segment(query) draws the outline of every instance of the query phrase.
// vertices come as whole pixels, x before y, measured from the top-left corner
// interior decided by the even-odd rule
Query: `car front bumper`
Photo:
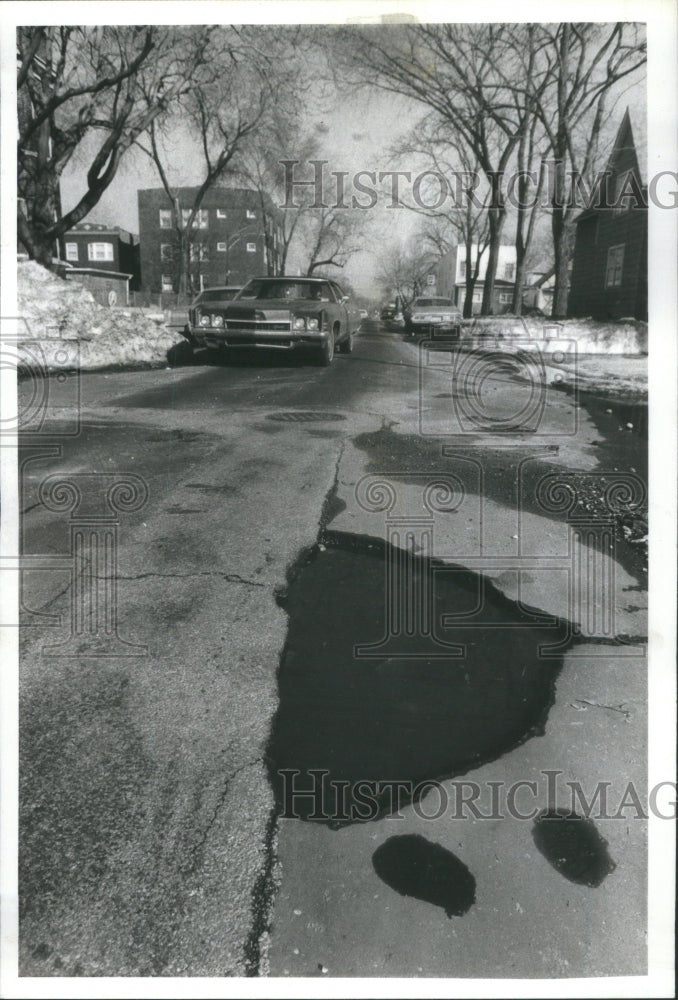
[[[421,322],[409,321],[407,324],[407,330],[413,335],[421,335],[434,337],[439,336],[448,339],[459,340],[461,331],[459,322]]]
[[[196,346],[217,350],[226,350],[234,348],[248,348],[282,350],[290,351],[300,349],[322,349],[327,342],[330,333],[323,331],[264,330],[248,330],[193,327],[191,333]]]

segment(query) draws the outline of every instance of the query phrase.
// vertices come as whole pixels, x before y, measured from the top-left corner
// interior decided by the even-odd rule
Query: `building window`
[[[79,261],[78,244],[73,242],[69,242],[65,244],[65,249],[66,259],[69,261]]]
[[[190,261],[207,261],[209,258],[207,245],[202,244],[192,244],[190,247]]]
[[[217,252],[226,252],[226,242],[217,242],[216,246]]]
[[[472,298],[473,303],[479,304],[482,303],[483,293],[480,291],[474,291]]]
[[[459,279],[465,279],[467,267],[466,263],[466,259],[459,262]]]
[[[163,292],[173,292],[173,281],[171,276],[163,274],[161,280],[161,286]]]
[[[208,211],[204,209],[200,209],[195,216],[194,223],[194,227],[200,229],[208,229]],[[192,209],[182,209],[182,222],[185,228],[187,226],[192,213]]]
[[[621,286],[624,255],[624,245],[617,245],[608,249],[605,285],[607,288]]]
[[[174,246],[171,244],[160,244],[160,258],[161,262],[170,262],[174,260]]]
[[[216,217],[219,219],[226,219],[227,217],[227,213],[226,209],[222,208],[217,208],[216,211]]]
[[[88,259],[91,261],[113,261],[114,257],[113,250],[113,245],[110,243],[88,243]]]
[[[513,296],[511,292],[499,292],[499,300],[500,304],[511,304]]]
[[[171,210],[165,209],[159,209],[159,222],[160,228],[168,229],[172,227],[172,214]]]
[[[246,214],[246,218],[249,219],[256,219],[256,214],[255,210],[247,209]]]
[[[515,275],[515,264],[511,262],[507,262],[504,267],[504,276],[506,280],[513,280]]]
[[[248,242],[246,246],[247,252],[251,253],[255,253],[257,248],[255,242]]]

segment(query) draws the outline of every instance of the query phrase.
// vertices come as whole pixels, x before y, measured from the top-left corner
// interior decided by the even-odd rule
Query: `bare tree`
[[[206,194],[219,183],[242,176],[243,162],[250,142],[250,163],[257,143],[263,135],[280,127],[280,116],[286,117],[286,108],[294,99],[296,70],[293,64],[285,68],[280,59],[281,34],[268,29],[219,28],[213,30],[210,43],[210,59],[180,102],[178,120],[171,123],[172,135],[176,134],[177,123],[185,129],[188,141],[195,140],[194,170],[200,169],[200,180],[189,205],[180,205],[179,185],[172,183],[172,146],[168,122],[164,138],[158,137],[156,125],[151,123],[147,141],[137,143],[153,161],[168,199],[175,237],[176,290],[182,294],[191,290],[191,260],[201,252],[200,213]],[[269,262],[273,256],[272,230],[268,223],[268,206],[263,221]]]
[[[393,294],[402,309],[410,305],[425,287],[426,275],[436,261],[436,253],[422,253],[421,241],[415,237],[407,246],[396,246],[380,261],[379,279],[386,295]]]
[[[576,193],[579,177],[590,181],[594,171],[600,167],[599,142],[608,111],[609,100],[617,84],[641,69],[646,62],[646,46],[641,26],[627,23],[607,25],[568,24],[538,26],[543,43],[541,52],[547,86],[534,95],[535,107],[545,131],[551,152],[553,176],[551,193],[555,280],[553,316],[566,316],[568,288],[568,269],[571,252],[573,223],[577,204]]]
[[[246,146],[239,157],[239,167],[241,178],[259,195],[260,209],[264,220],[267,245],[268,274],[286,274],[289,254],[299,225],[308,208],[303,205],[285,205],[285,173],[282,166],[283,161],[293,161],[306,162],[318,157],[318,138],[304,130],[304,124],[296,106],[292,108],[276,108],[277,113],[272,116],[271,127],[259,132]],[[274,246],[274,221],[278,221],[279,244]],[[271,213],[271,202],[279,208],[279,213]]]
[[[19,128],[18,151],[18,236],[30,257],[51,269],[58,239],[92,210],[112,181],[126,152],[138,137],[188,90],[191,78],[204,61],[210,30],[204,27],[192,33],[190,47],[180,29],[157,26],[112,26],[96,27],[20,27],[17,31]],[[82,153],[88,142],[94,146],[85,173],[86,189],[73,208],[63,213],[60,196],[60,176],[77,151]]]
[[[400,145],[400,153],[419,155],[430,169],[435,208],[425,208],[427,192],[422,192],[415,203],[407,206],[430,221],[421,231],[424,245],[428,243],[441,258],[458,245],[465,247],[465,289],[463,311],[465,317],[471,317],[475,287],[480,275],[481,263],[489,245],[488,192],[478,192],[476,182],[478,171],[472,153],[461,140],[450,142],[445,125],[434,115],[424,117],[412,140]],[[444,185],[446,197],[441,206],[437,206],[441,192],[434,191],[437,184]]]
[[[377,30],[348,28],[339,33],[339,50],[346,65],[357,73],[368,73],[367,82],[413,99],[435,113],[448,128],[450,142],[457,136],[464,142],[489,183],[491,194],[487,209],[489,233],[489,253],[483,296],[482,313],[491,313],[501,236],[506,216],[504,177],[533,105],[516,98],[516,89],[529,89],[534,103],[545,84],[545,71],[533,62],[531,79],[518,75],[527,71],[525,61],[517,56],[515,44],[516,30],[510,32],[504,24],[473,25],[425,24]],[[514,89],[506,89],[506,76],[513,78]]]
[[[363,214],[356,210],[345,209],[335,206],[318,208],[306,208],[300,216],[299,224],[295,230],[295,247],[298,259],[303,262],[302,268],[307,275],[313,275],[317,270],[332,268],[343,269],[350,258],[362,249],[362,242],[359,231],[364,219]]]

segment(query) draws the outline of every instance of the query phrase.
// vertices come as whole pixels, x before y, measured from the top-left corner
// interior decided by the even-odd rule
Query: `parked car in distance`
[[[367,319],[369,315],[368,310],[363,308],[359,310],[360,319],[362,320]]]
[[[235,347],[278,349],[285,351],[312,350],[321,364],[330,364],[335,352],[350,353],[353,346],[353,337],[360,324],[360,314],[336,282],[329,279],[305,277],[263,277],[251,279],[232,300],[198,302],[189,328],[194,345],[220,351]]]
[[[407,308],[404,314],[404,321],[406,333],[411,336],[419,334],[428,335],[443,334],[452,339],[460,339],[461,312],[451,299],[440,297],[421,296],[415,299],[413,303]]]
[[[396,314],[396,304],[389,304],[382,307],[380,314],[380,319],[383,321],[388,321],[393,320]]]

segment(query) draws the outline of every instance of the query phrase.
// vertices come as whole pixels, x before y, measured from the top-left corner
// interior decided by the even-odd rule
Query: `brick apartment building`
[[[252,277],[279,273],[281,240],[280,215],[270,198],[250,189],[217,187],[205,193],[191,240],[190,290],[195,292],[207,287],[222,285],[242,285]],[[142,289],[154,293],[177,291],[179,270],[177,233],[173,225],[171,204],[163,187],[138,190]],[[196,187],[178,188],[176,194],[185,222],[189,215],[198,191]]]
[[[74,269],[130,275],[130,290],[139,289],[140,282],[139,240],[135,235],[120,227],[84,222],[76,225],[63,236],[61,250],[61,258]]]

